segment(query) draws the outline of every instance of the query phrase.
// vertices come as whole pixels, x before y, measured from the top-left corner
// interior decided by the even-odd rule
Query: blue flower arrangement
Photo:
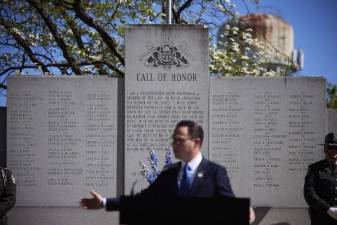
[[[160,170],[158,164],[158,158],[156,152],[152,150],[150,150],[148,160],[150,164],[150,169],[148,169],[146,165],[140,161],[139,163],[141,167],[141,173],[145,178],[148,182],[150,184],[152,184],[158,176],[160,174]],[[172,149],[170,148],[168,148],[165,153],[165,163],[164,168],[168,167],[169,166],[173,163],[172,158]]]

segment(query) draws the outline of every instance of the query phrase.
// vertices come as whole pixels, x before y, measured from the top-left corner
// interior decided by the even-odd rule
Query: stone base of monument
[[[8,215],[9,225],[109,225],[119,225],[119,212],[107,212],[104,210],[85,210],[80,208],[72,207],[15,207]]]
[[[256,219],[253,225],[306,225],[310,224],[310,219],[308,213],[308,209],[306,208],[278,208],[262,207],[259,207],[255,208]]]

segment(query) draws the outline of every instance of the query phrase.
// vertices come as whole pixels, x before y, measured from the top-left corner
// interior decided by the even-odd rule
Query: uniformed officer
[[[0,167],[0,225],[7,225],[7,217],[6,215],[8,211],[14,207],[16,199],[16,185],[14,177],[12,173],[9,169]]]
[[[326,135],[325,140],[324,147],[325,159],[309,165],[307,174],[305,178],[304,193],[305,199],[309,206],[309,212],[312,225],[337,225],[337,155],[337,140],[333,132]]]

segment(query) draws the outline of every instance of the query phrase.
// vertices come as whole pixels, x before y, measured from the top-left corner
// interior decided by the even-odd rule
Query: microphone
[[[131,191],[130,192],[130,196],[131,196],[135,195],[134,191],[135,193],[135,187],[138,182],[138,180],[135,180],[132,184]]]

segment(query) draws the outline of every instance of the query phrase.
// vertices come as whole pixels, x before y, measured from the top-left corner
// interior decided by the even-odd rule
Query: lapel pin
[[[204,174],[201,172],[200,171],[197,175],[198,178],[202,178]]]

